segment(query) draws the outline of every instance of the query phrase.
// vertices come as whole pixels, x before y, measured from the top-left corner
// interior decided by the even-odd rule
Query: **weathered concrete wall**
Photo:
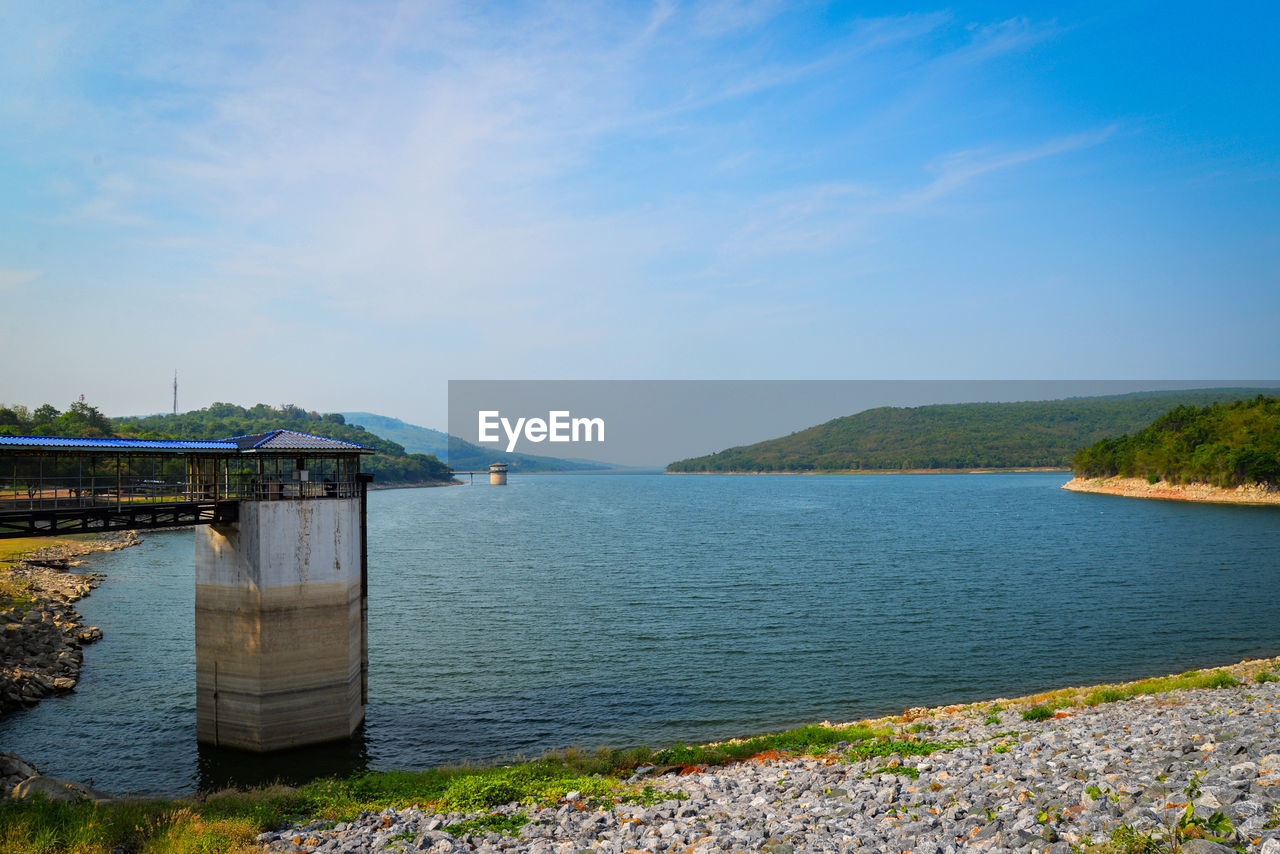
[[[241,502],[238,524],[196,527],[196,594],[197,734],[200,741],[252,750],[265,751],[349,737],[364,717],[361,684],[365,633],[362,617],[360,500],[327,499]]]

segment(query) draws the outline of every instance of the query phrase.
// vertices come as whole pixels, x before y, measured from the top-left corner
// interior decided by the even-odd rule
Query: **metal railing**
[[[165,480],[141,477],[111,479],[107,482],[77,477],[44,477],[37,480],[0,478],[0,512],[183,503],[196,503],[235,500],[291,500],[359,497],[359,488],[355,479],[285,480],[246,475],[211,480]]]

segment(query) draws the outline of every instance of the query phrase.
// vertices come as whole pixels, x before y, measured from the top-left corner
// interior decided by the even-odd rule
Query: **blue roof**
[[[113,438],[87,438],[44,436],[0,436],[0,446],[14,446],[43,449],[48,448],[55,448],[85,450],[94,449],[119,450],[204,450],[232,452],[238,449],[234,442],[223,440],[156,440]]]
[[[219,440],[158,440],[115,438],[88,438],[45,436],[0,436],[0,448],[21,448],[29,450],[110,451],[209,451],[231,453],[242,451],[266,451],[295,452],[303,451],[372,452],[373,449],[357,444],[286,430],[277,430],[264,433]]]

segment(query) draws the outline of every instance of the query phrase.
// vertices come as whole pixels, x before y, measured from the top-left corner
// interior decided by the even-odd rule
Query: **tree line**
[[[1108,437],[1137,432],[1175,406],[1208,404],[1256,394],[1259,389],[1206,389],[1172,392],[1150,392],[1116,396],[1028,402],[945,404],[914,407],[881,407],[846,416],[785,436],[669,464],[667,470],[675,472],[808,472],[878,470],[1071,467],[1076,451]]]
[[[382,438],[358,425],[348,424],[340,413],[323,414],[290,404],[274,407],[261,403],[248,408],[228,403],[215,403],[208,407],[184,413],[130,417],[108,418],[92,405],[77,400],[63,413],[48,403],[30,411],[26,407],[0,405],[0,435],[64,436],[90,438],[113,438],[213,440],[283,429],[309,433],[373,448],[377,453],[365,457],[360,464],[363,470],[372,473],[378,483],[423,483],[450,480],[453,471],[433,454],[409,454],[402,445]]]
[[[1078,451],[1073,458],[1072,471],[1080,477],[1143,477],[1153,482],[1162,479],[1177,483],[1200,482],[1222,487],[1233,487],[1251,483],[1280,485],[1280,398],[1259,395],[1253,399],[1203,407],[1179,406],[1136,433],[1102,440]]]

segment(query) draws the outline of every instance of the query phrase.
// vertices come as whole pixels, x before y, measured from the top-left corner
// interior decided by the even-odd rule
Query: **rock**
[[[1179,850],[1183,854],[1239,854],[1232,848],[1223,844],[1204,839],[1192,839],[1182,843]]]
[[[71,801],[87,799],[97,802],[103,802],[112,800],[111,796],[74,781],[49,776],[34,776],[15,786],[12,793],[14,798],[29,798],[39,793],[53,801]]]
[[[24,779],[37,776],[39,772],[36,767],[15,754],[7,753],[0,755],[0,777],[20,777]]]

